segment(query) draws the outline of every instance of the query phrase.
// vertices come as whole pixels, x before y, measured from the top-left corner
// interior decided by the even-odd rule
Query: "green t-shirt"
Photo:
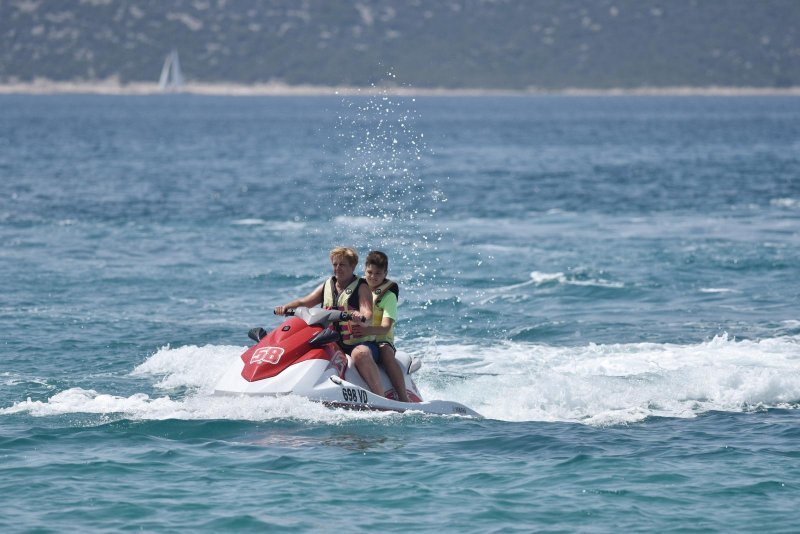
[[[394,326],[397,320],[397,309],[398,303],[397,296],[392,292],[386,292],[380,302],[374,306],[382,312],[380,314],[382,322],[383,317],[390,317],[394,322],[391,328],[387,334],[376,336],[376,341],[378,342],[387,341],[393,344],[394,338]],[[380,326],[381,322],[377,322],[376,326]]]

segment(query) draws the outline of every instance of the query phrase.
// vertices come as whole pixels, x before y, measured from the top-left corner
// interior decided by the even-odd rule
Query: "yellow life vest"
[[[323,294],[323,301],[322,305],[324,309],[332,310],[334,309],[347,312],[359,311],[359,302],[358,291],[362,283],[366,283],[365,279],[357,277],[340,294],[336,294],[335,277],[331,277],[325,282]],[[342,343],[349,345],[356,345],[368,341],[373,341],[375,336],[365,336],[358,338],[354,338],[350,332],[350,322],[344,323],[337,323],[337,329],[340,333]]]
[[[379,305],[388,292],[394,293],[397,298],[399,295],[399,288],[398,284],[388,279],[382,284],[373,290],[373,313],[372,326],[382,326],[383,310]],[[394,323],[387,334],[375,335],[375,341],[379,343],[383,342],[394,343]]]

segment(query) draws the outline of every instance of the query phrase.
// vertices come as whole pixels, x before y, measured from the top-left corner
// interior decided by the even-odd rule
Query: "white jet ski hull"
[[[298,395],[334,408],[401,412],[414,411],[431,414],[482,417],[477,412],[458,402],[441,400],[410,402],[403,402],[372,393],[350,362],[349,356],[344,378],[340,377],[336,367],[325,360],[311,360],[300,362],[288,368],[276,377],[251,382],[242,377],[244,362],[240,359],[230,366],[215,388],[214,394],[228,396],[269,396]],[[398,355],[398,362],[405,371],[406,388],[409,398],[413,400],[421,399],[416,387],[408,372],[415,367],[407,356]],[[381,370],[381,378],[387,394],[391,396],[394,391],[385,373]]]

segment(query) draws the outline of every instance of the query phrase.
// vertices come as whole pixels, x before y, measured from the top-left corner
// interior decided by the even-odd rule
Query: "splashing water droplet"
[[[354,245],[359,251],[376,249],[385,251],[390,256],[391,274],[402,286],[401,294],[406,304],[424,309],[435,305],[438,300],[429,298],[433,290],[437,294],[448,283],[446,263],[437,254],[442,235],[434,219],[439,205],[446,201],[435,178],[424,172],[425,158],[432,154],[425,143],[423,134],[415,129],[421,114],[412,108],[417,99],[392,96],[385,90],[378,90],[374,95],[343,96],[342,111],[338,113],[336,140],[342,155],[343,167],[324,179],[335,189],[318,206],[321,213],[328,213],[332,221],[349,220],[358,223],[333,231],[336,241]],[[425,328],[436,328],[426,323]]]

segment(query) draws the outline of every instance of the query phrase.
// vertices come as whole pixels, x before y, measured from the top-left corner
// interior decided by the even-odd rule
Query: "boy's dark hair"
[[[367,256],[365,262],[365,267],[371,265],[378,268],[383,270],[388,271],[388,258],[386,254],[380,251],[371,251]]]

